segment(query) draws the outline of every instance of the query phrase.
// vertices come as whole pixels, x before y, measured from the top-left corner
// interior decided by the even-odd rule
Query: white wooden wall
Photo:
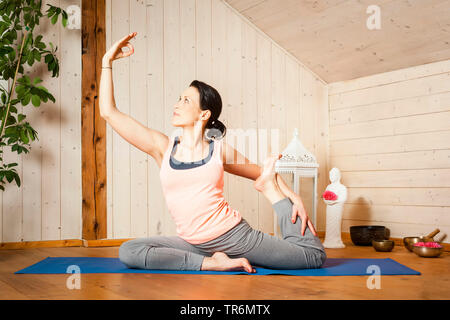
[[[15,182],[5,184],[6,191],[0,193],[0,242],[38,241],[43,240],[81,239],[81,212],[82,208],[81,183],[81,30],[69,30],[61,26],[61,16],[56,25],[52,25],[48,19],[43,16],[39,26],[36,26],[34,37],[42,33],[45,44],[51,42],[58,47],[56,54],[60,62],[60,76],[53,79],[44,62],[36,62],[32,67],[25,65],[26,74],[32,79],[36,77],[43,79],[43,84],[56,99],[56,104],[49,100],[36,108],[31,103],[25,107],[18,105],[18,111],[27,115],[26,119],[38,133],[38,140],[32,141],[30,153],[20,155],[3,146],[4,163],[18,162],[16,169],[20,176],[22,185],[18,188]],[[41,5],[44,13],[47,8],[46,4],[51,4],[64,8],[74,4],[81,7],[81,0],[44,0]],[[3,86],[11,88],[13,81],[0,81]]]
[[[117,107],[145,125],[169,135],[175,128],[170,125],[173,107],[182,91],[195,79],[206,82],[218,90],[223,100],[223,110],[219,119],[230,129],[280,129],[279,146],[283,149],[291,139],[294,127],[299,129],[300,137],[307,148],[316,155],[320,164],[319,192],[324,190],[327,184],[328,96],[326,85],[299,62],[221,0],[158,0],[134,1],[106,0],[107,49],[120,38],[134,31],[138,32],[137,38],[132,40],[136,52],[129,58],[119,60],[113,63],[114,90]],[[107,130],[107,164],[108,238],[122,238],[158,235],[176,235],[175,226],[168,212],[161,188],[158,167],[154,159],[129,144],[108,125]],[[233,208],[239,210],[252,226],[266,232],[273,232],[273,212],[269,202],[252,187],[253,181],[226,173],[225,178],[224,196]],[[300,191],[308,211],[311,207],[312,179],[303,179]],[[317,229],[324,229],[324,206],[319,202]],[[261,154],[256,163],[261,164],[268,154]],[[250,159],[248,149],[237,149]],[[289,176],[284,174],[285,181],[293,186]],[[272,150],[268,152],[280,152],[283,150]]]
[[[172,110],[179,95],[195,78],[210,84],[220,91],[223,101],[223,110],[220,118],[229,129],[280,129],[279,145],[282,149],[290,140],[295,126],[299,129],[301,141],[317,156],[320,167],[318,191],[320,195],[328,183],[328,171],[335,166],[342,170],[342,181],[349,189],[349,198],[345,205],[343,231],[348,231],[350,225],[381,224],[391,229],[391,236],[398,237],[428,233],[438,226],[447,235],[450,231],[450,168],[450,60],[332,84],[326,85],[299,62],[221,0],[148,0],[143,2],[107,0],[107,47],[127,33],[137,31],[134,56],[115,62],[113,66],[116,104],[119,109],[150,127],[169,134],[175,129],[170,123]],[[18,155],[4,148],[4,163],[17,162],[22,185],[8,184],[0,197],[0,242],[72,239],[81,239],[81,31],[65,29],[58,23],[55,27],[44,19],[35,30],[57,46],[61,69],[59,78],[51,78],[45,68],[36,64],[29,76],[42,78],[57,102],[48,102],[35,109],[31,104],[21,110],[38,133],[39,141],[33,142],[31,153]],[[127,143],[107,126],[107,164],[108,238],[122,238],[158,235],[175,235],[175,227],[168,213],[160,186],[159,169],[154,159]],[[224,195],[232,207],[239,210],[252,226],[266,232],[273,232],[273,212],[268,201],[253,189],[251,180],[226,174]],[[301,192],[307,211],[311,213],[312,180],[302,179]],[[325,230],[325,207],[319,198],[317,230]],[[71,4],[82,5],[80,0],[48,0],[43,2],[66,7]],[[257,160],[258,165],[267,155],[261,147]],[[249,148],[243,149],[238,150],[250,158]],[[289,175],[283,175],[288,184],[293,185]],[[263,136],[259,135],[259,146],[263,144]]]
[[[450,60],[449,60],[342,82],[329,84],[330,134],[330,168],[337,167],[343,172],[341,182],[348,187],[348,199],[344,207],[343,231],[348,232],[351,225],[384,225],[391,230],[391,236],[398,237],[427,234],[437,228],[449,236],[444,242],[449,242],[450,232]]]

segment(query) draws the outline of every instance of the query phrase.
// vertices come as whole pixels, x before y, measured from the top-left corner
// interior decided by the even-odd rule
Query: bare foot
[[[267,158],[264,162],[263,171],[260,176],[256,179],[253,185],[255,189],[261,192],[263,192],[268,186],[272,187],[276,184],[275,177],[275,164],[277,160],[281,158],[282,154],[277,154],[279,155],[273,155]]]
[[[239,271],[243,269],[245,271],[251,273],[256,271],[250,264],[246,258],[242,258],[232,259],[228,257],[225,253],[221,252],[216,252],[210,257],[205,257],[205,258],[201,267],[201,270],[226,271]]]

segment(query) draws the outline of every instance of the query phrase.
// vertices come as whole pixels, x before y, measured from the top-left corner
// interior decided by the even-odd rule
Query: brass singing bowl
[[[434,241],[433,237],[438,233],[441,231],[438,228],[436,229],[426,236],[422,236],[404,237],[403,240],[404,246],[410,251],[412,252],[413,250],[414,244],[418,242],[432,242]]]
[[[439,248],[428,247],[422,246],[414,246],[413,248],[413,252],[417,254],[418,256],[423,257],[437,257],[442,253],[443,249],[443,247]]]
[[[414,244],[420,242],[432,242],[434,241],[433,238],[425,237],[404,237],[403,240],[405,247],[411,252],[413,252]]]
[[[394,248],[395,242],[392,240],[372,240],[372,245],[376,251],[383,252],[390,252]]]

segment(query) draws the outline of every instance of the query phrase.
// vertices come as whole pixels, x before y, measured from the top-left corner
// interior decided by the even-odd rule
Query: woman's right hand
[[[124,37],[113,44],[109,50],[105,53],[103,57],[103,61],[106,63],[107,62],[111,63],[112,61],[132,55],[134,53],[134,49],[129,40],[135,37],[137,33],[138,32],[133,32]],[[125,52],[121,50],[124,46],[129,48],[129,50]]]

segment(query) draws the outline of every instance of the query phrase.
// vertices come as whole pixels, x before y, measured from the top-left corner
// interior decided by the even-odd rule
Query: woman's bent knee
[[[316,268],[321,268],[322,266],[325,262],[327,258],[326,252],[321,250],[318,250],[316,254],[315,254],[317,258],[316,259]]]
[[[130,240],[121,244],[119,248],[119,260],[129,268],[134,268],[139,267],[137,262],[139,258],[138,255],[138,250],[136,242],[134,240]]]

